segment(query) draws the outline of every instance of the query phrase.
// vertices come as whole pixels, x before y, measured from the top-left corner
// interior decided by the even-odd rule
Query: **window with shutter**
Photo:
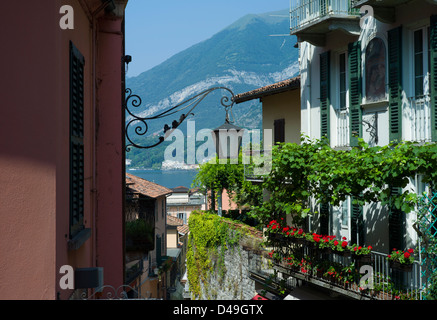
[[[437,142],[437,15],[432,15],[430,21],[430,43],[429,47],[430,63],[430,84],[431,106],[431,129],[432,141]]]
[[[402,28],[401,26],[388,31],[388,56],[389,74],[388,78],[389,96],[389,138],[391,142],[396,141],[400,142],[402,139]]]
[[[320,204],[320,233],[326,235],[330,233],[329,230],[329,223],[330,211],[330,207],[329,203],[324,203]]]
[[[285,142],[285,119],[276,119],[278,120],[274,120],[274,140],[275,144],[277,143],[281,143]]]
[[[404,245],[403,240],[405,231],[404,226],[404,213],[399,209],[397,209],[394,205],[390,208],[389,219],[389,249],[391,250],[394,248],[404,250]],[[391,192],[393,196],[399,195],[402,189],[398,188],[392,188]]]
[[[360,245],[364,245],[365,237],[364,221],[363,216],[363,206],[362,206],[358,204],[354,203],[353,199],[351,199],[352,203],[351,228],[351,243],[354,244]]]
[[[412,118],[411,135],[411,140],[414,141],[427,142],[431,141],[431,107],[429,90],[430,90],[429,82],[430,78],[430,63],[429,38],[430,27],[422,27],[413,31],[413,41],[411,51],[413,58],[413,91],[414,95],[410,98],[410,102]]]
[[[358,138],[362,138],[362,111],[361,107],[362,95],[361,50],[361,42],[349,43],[348,53],[349,61],[349,88],[350,128],[350,146],[358,146]]]
[[[70,44],[70,239],[84,229],[84,139],[84,67],[85,61],[83,56],[72,42]]]
[[[320,103],[321,125],[321,137],[326,137],[330,141],[330,50],[321,54],[320,55]]]
[[[349,146],[349,111],[347,97],[348,88],[347,75],[348,70],[347,69],[347,56],[345,52],[338,55],[339,74],[338,72],[339,88],[338,96],[339,102],[338,106],[335,110],[337,118],[337,142],[336,146],[341,147],[345,147]]]

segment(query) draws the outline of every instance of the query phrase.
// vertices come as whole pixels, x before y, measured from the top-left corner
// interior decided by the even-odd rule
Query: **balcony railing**
[[[350,0],[301,0],[296,2],[296,5],[291,10],[292,23],[291,24],[291,34],[325,17],[342,16],[359,16],[360,14],[359,9],[352,7]]]
[[[432,138],[431,135],[431,118],[430,97],[428,94],[423,96],[413,97],[409,98],[412,112],[412,123],[411,130],[412,141],[423,142],[430,142]]]
[[[128,285],[141,275],[143,272],[143,268],[144,266],[142,258],[141,260],[140,260],[136,263],[127,268],[126,267],[125,276],[125,283]]]
[[[420,263],[416,261],[407,269],[399,268],[390,264],[386,254],[372,251],[368,256],[355,256],[348,252],[342,253],[318,248],[307,242],[292,242],[288,240],[273,240],[273,248],[275,255],[271,256],[273,267],[284,279],[291,278],[305,281],[348,297],[355,299],[380,300],[394,300],[399,299],[420,300],[422,287]],[[253,264],[251,273],[256,274],[266,273],[259,264]]]
[[[337,115],[337,147],[344,147],[349,146],[349,118],[349,114],[348,110],[338,110],[336,111]]]

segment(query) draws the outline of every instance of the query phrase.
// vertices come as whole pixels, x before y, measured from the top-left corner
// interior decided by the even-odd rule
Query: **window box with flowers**
[[[353,245],[350,250],[354,259],[362,264],[365,263],[370,263],[371,261],[371,256],[372,246],[364,247],[356,245]]]
[[[344,236],[341,241],[335,240],[332,242],[333,246],[332,246],[334,253],[338,255],[347,257],[351,255],[350,248],[350,247]]]
[[[393,250],[390,255],[387,256],[387,260],[389,261],[389,264],[392,269],[407,272],[411,272],[414,260],[414,249],[409,248],[411,249],[409,249],[405,251],[393,249]]]

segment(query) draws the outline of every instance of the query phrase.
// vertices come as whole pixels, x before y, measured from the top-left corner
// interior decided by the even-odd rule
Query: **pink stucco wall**
[[[123,281],[123,187],[124,183],[122,142],[121,67],[122,46],[121,19],[100,20],[102,33],[98,33],[96,51],[93,50],[93,31],[89,13],[83,8],[85,3],[92,9],[102,4],[99,0],[51,0],[37,1],[15,0],[3,3],[1,25],[3,32],[2,41],[5,45],[1,51],[0,110],[0,216],[2,220],[0,227],[0,299],[66,299],[71,296],[72,290],[61,290],[59,286],[59,267],[68,264],[75,268],[101,266],[105,267],[105,281],[113,285],[121,285]],[[69,205],[69,43],[71,39],[85,57],[85,226],[92,229],[93,236],[77,251],[68,251]],[[61,30],[59,26],[60,15],[59,10],[62,5],[70,5],[74,8],[75,30]],[[93,92],[94,70],[99,72],[99,87],[95,97]],[[98,63],[94,69],[93,52],[97,52]]]
[[[124,211],[121,197],[124,193],[125,178],[123,174],[123,157],[124,153],[123,146],[123,131],[113,129],[122,127],[122,115],[124,111],[122,107],[122,95],[120,81],[122,64],[121,59],[123,51],[122,44],[123,37],[120,32],[122,25],[120,19],[99,19],[98,48],[98,59],[97,74],[99,81],[97,96],[99,103],[97,110],[99,117],[97,147],[97,189],[98,211],[97,224],[98,232],[96,241],[98,254],[97,261],[99,265],[111,265],[111,268],[106,268],[104,274],[106,284],[115,286],[123,283],[124,257],[124,242],[119,240],[124,238],[124,222],[123,215],[118,213]]]

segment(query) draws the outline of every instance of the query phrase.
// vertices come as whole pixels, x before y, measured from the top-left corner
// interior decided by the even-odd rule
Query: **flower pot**
[[[335,253],[340,256],[344,257],[348,257],[351,256],[351,252],[348,250],[344,250],[346,251],[336,251]]]
[[[411,272],[412,270],[412,264],[409,264],[401,263],[397,261],[390,261],[390,268],[392,268],[394,270],[405,272]]]
[[[306,239],[302,238],[296,238],[296,243],[302,245],[306,244]]]
[[[365,255],[354,255],[354,259],[359,263],[362,265],[371,263],[372,260],[371,255],[372,254],[367,254]]]

